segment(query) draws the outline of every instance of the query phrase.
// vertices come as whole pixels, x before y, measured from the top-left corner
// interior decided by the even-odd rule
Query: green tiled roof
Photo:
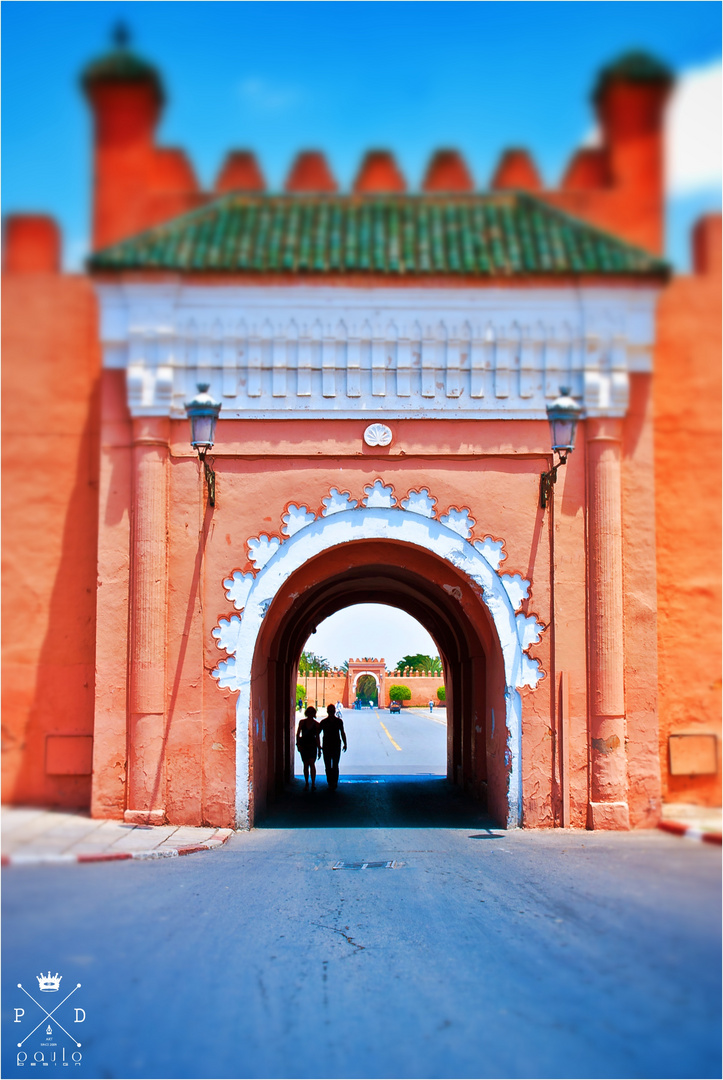
[[[188,272],[343,274],[478,276],[484,278],[524,276],[603,275],[666,276],[668,269],[663,261],[525,194],[506,193],[487,195],[308,196],[304,195],[229,195],[213,201],[209,205],[93,254],[88,267],[96,271],[149,270]]]

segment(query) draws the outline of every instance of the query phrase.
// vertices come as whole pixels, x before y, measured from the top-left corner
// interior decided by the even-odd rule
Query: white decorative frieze
[[[175,284],[95,283],[101,306],[101,332],[105,366],[126,369],[130,414],[184,416],[183,405],[200,381],[209,382],[211,393],[222,402],[221,419],[281,416],[403,418],[407,415],[546,419],[545,406],[565,384],[583,401],[589,416],[624,416],[628,406],[630,372],[650,371],[657,287],[612,286],[413,289]]]

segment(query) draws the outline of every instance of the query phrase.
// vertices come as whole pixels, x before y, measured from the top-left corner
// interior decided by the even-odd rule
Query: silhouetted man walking
[[[339,762],[342,739],[343,741],[343,751],[347,751],[347,741],[342,719],[336,715],[336,707],[331,703],[327,708],[327,716],[320,722],[320,727],[323,738],[322,749],[328,786],[332,791],[337,787],[339,778]]]

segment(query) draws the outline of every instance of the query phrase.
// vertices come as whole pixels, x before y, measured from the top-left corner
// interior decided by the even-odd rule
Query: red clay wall
[[[394,685],[403,685],[409,688],[412,695],[410,700],[403,703],[404,706],[412,707],[421,706],[427,707],[430,700],[434,701],[435,707],[441,704],[437,696],[437,690],[440,686],[444,686],[444,680],[441,676],[427,675],[409,675],[393,673],[386,678],[386,705],[388,706],[390,700],[389,695],[389,688]]]
[[[297,684],[307,687],[307,695],[306,704],[315,706],[320,710],[325,710],[327,704],[336,704],[337,701],[341,701],[343,705],[348,706],[346,696],[347,678],[344,674],[327,676],[297,675]]]
[[[721,316],[720,218],[710,223],[706,258],[698,257],[711,271],[675,279],[663,296],[659,310],[655,392],[655,451],[657,546],[660,755],[664,800],[714,806],[721,805],[720,733],[721,729]],[[670,775],[669,736],[713,735],[716,748],[716,772]],[[691,769],[710,768],[713,739],[686,739],[685,748]]]
[[[315,678],[312,674],[307,677],[298,674],[297,683],[308,687],[307,702],[312,705],[316,700],[319,708],[338,701],[348,708],[353,705],[353,696],[350,692],[347,677],[342,674]],[[409,706],[427,706],[430,699],[434,700],[435,706],[440,704],[437,697],[437,689],[445,684],[442,676],[427,676],[405,675],[397,673],[387,673],[385,680],[385,700],[381,703],[381,707],[388,707],[390,702],[389,690],[392,685],[399,684],[408,686],[412,694],[411,699],[403,704]]]
[[[90,800],[94,694],[96,559],[98,507],[98,472],[97,468],[99,352],[96,301],[88,279],[32,270],[3,274],[2,457],[2,631],[3,799],[8,802],[69,807],[87,806]]]

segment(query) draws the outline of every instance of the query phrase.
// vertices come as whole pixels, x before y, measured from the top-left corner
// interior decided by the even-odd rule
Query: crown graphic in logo
[[[47,975],[36,976],[39,986],[39,990],[47,992],[54,992],[59,991],[62,977],[57,973],[52,977],[49,970]]]

